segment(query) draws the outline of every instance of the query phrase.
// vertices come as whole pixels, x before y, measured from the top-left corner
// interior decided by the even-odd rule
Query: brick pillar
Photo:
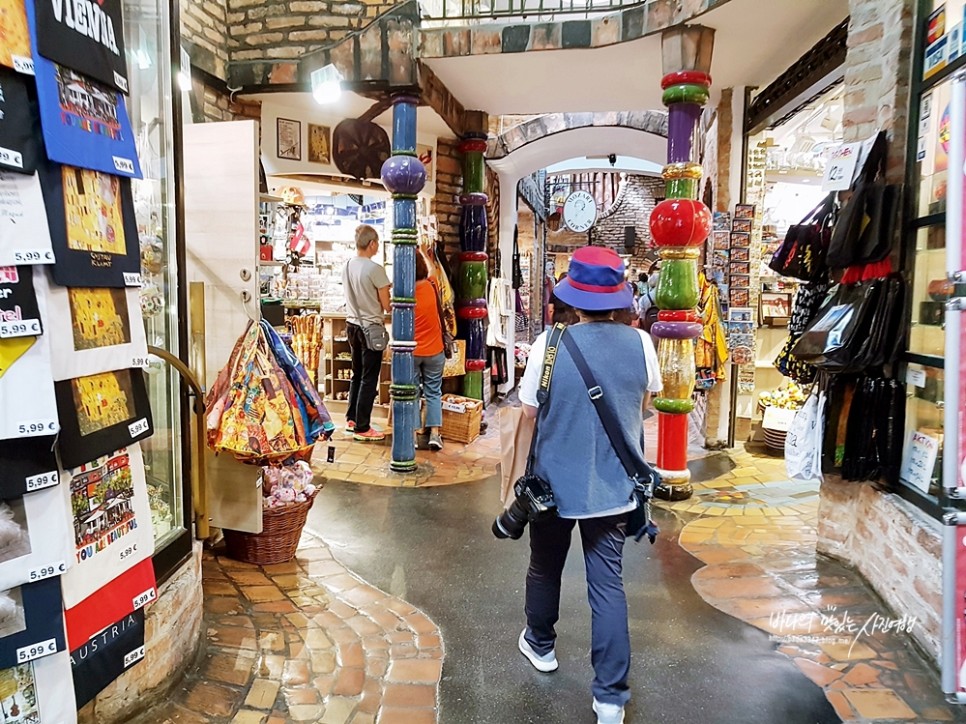
[[[879,129],[887,130],[889,138],[889,162],[887,173],[890,182],[899,183],[904,182],[907,139],[911,59],[914,31],[914,2],[910,0],[850,0],[850,20],[845,75],[844,116],[843,121],[845,140],[849,142],[869,138]]]

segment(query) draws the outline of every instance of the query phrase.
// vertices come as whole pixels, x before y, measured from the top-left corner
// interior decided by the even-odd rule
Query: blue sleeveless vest
[[[535,455],[534,472],[549,482],[553,490],[559,513],[563,518],[592,516],[627,505],[631,500],[634,485],[621,464],[605,432],[582,379],[563,343],[559,347],[547,401],[541,404]],[[623,432],[628,448],[644,460],[642,407],[648,379],[642,343],[638,331],[622,324],[607,322],[590,322],[569,327],[566,332],[580,348]]]

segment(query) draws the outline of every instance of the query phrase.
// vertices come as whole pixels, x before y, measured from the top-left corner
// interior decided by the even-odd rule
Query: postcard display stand
[[[0,292],[0,709],[11,720],[62,724],[76,721],[76,710],[145,656],[143,607],[157,597],[152,560],[154,541],[140,442],[154,432],[142,372],[148,357],[140,302],[141,256],[131,188],[140,171],[124,95],[128,91],[120,0],[103,0],[95,8],[108,31],[89,38],[39,0],[4,0],[5,48],[0,49]]]

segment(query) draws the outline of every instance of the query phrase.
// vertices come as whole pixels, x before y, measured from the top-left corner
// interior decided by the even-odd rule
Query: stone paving
[[[436,452],[425,450],[416,450],[417,470],[411,474],[394,473],[388,469],[391,458],[391,437],[380,443],[358,442],[341,430],[337,431],[331,443],[317,446],[312,462],[315,472],[331,480],[391,487],[428,487],[466,483],[487,479],[497,473],[500,460],[500,436],[495,406],[488,408],[486,418],[489,422],[487,430],[469,445],[445,439],[443,450]],[[335,463],[326,463],[328,445],[335,447]]]
[[[366,584],[337,562],[322,542],[306,532],[294,562],[258,567],[206,552],[203,563],[207,636],[202,662],[173,693],[169,704],[140,718],[143,724],[280,724],[297,721],[324,724],[435,724],[444,647],[436,624],[412,606]]]
[[[683,548],[706,564],[691,577],[695,589],[709,604],[770,634],[778,650],[789,657],[808,678],[821,687],[840,717],[847,722],[937,722],[965,720],[960,709],[945,704],[936,673],[927,665],[902,629],[911,623],[890,612],[854,571],[815,553],[818,494],[818,484],[787,481],[782,459],[742,451],[731,455],[736,467],[720,477],[694,484],[695,494],[689,501],[659,504],[689,517],[698,516],[683,528],[679,541]]]

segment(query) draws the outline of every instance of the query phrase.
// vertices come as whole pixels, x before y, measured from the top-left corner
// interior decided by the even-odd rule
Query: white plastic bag
[[[824,394],[813,390],[803,406],[796,414],[787,433],[785,445],[785,457],[788,476],[793,480],[809,481],[822,479],[821,464],[821,456],[823,433],[823,418],[825,403]]]

